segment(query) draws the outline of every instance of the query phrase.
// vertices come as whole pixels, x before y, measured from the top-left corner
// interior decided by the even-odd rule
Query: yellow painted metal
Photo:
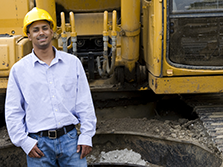
[[[108,11],[104,11],[104,19],[103,32],[103,36],[108,36]]]
[[[174,67],[167,63],[169,62],[166,61],[166,57],[164,57],[163,64],[163,76],[193,76],[208,75],[223,74],[223,70],[212,70],[196,69],[192,69],[180,68]],[[170,74],[169,71],[172,71]]]
[[[75,25],[75,30],[77,34],[77,35],[81,36],[86,35],[103,35],[104,27],[104,13],[76,13],[75,15],[74,13]],[[65,26],[66,26],[65,28],[66,32],[70,32],[72,31],[71,26],[69,23],[66,23]],[[108,22],[111,22],[112,15],[110,11],[108,14]],[[59,29],[58,27],[57,33],[59,33],[60,34],[62,30],[61,31],[61,26]]]
[[[177,68],[172,66],[168,64],[166,56],[167,52],[166,47],[167,49],[167,23],[168,25],[167,16],[167,0],[163,1],[163,14],[164,12],[163,21],[164,19],[163,28],[163,49],[162,46],[162,37],[161,39],[162,31],[162,15],[160,6],[159,1],[154,0],[148,1],[144,0],[142,5],[143,15],[143,36],[144,54],[147,67],[149,70],[149,85],[152,90],[157,94],[177,94],[200,93],[220,93],[223,91],[222,84],[223,80],[223,76],[212,74],[223,74],[223,70],[210,70]],[[161,58],[163,50],[163,61],[161,64]]]
[[[122,0],[121,3],[121,28],[123,32],[131,32],[138,31],[140,28],[140,0]],[[124,63],[126,68],[128,68],[130,72],[134,69],[135,66],[135,62],[138,60],[139,56],[139,34],[135,35],[137,36],[122,36],[121,41],[121,52],[122,60]]]
[[[8,44],[0,44],[0,70],[8,70],[9,68],[8,63],[9,65],[9,48]]]
[[[114,9],[112,19],[112,29],[111,36],[117,36],[117,30],[116,32],[117,27],[116,29],[117,25],[117,13]]]
[[[162,50],[162,22],[162,1],[154,0],[149,1],[143,0],[142,6],[143,18],[143,30],[142,38],[144,49],[144,57],[146,64],[147,68],[152,74],[156,76],[160,76],[161,72]]]
[[[75,26],[74,13],[72,12],[69,13],[70,17],[70,29],[69,29],[67,33],[67,31],[68,27],[67,29],[65,21],[65,16],[64,12],[61,12],[61,37],[65,39],[65,41],[68,36],[68,33],[70,37],[76,37],[77,35],[77,33],[75,29]],[[67,50],[72,48],[73,47],[72,43],[73,45],[72,41],[71,43],[68,47],[67,45]],[[63,47],[62,46],[58,46],[58,49],[63,50]]]
[[[173,77],[167,77],[159,78],[155,76],[150,73],[149,76],[149,85],[152,90],[157,94],[179,94],[198,93],[222,93],[223,91],[222,82],[223,84],[223,76],[201,76]]]
[[[62,5],[67,11],[71,10],[75,12],[87,12],[91,11],[102,12],[106,10],[120,9],[120,0],[56,0],[56,2],[60,5]]]
[[[20,35],[16,35],[18,36],[8,37],[1,37],[0,40],[0,77],[7,77],[9,74],[9,72],[13,64],[30,51],[31,53],[31,47],[29,47],[27,46],[32,46],[30,45],[25,45],[25,43],[30,43],[28,39],[22,44],[23,46],[19,45],[19,42],[16,42],[20,40],[22,36]],[[26,46],[28,47],[24,50],[24,46]]]
[[[61,22],[62,20],[61,27],[58,28],[57,33],[57,34],[61,34],[62,32],[62,37],[67,35],[72,37],[72,35],[77,36],[77,35],[82,36],[87,36],[102,35],[105,33],[108,37],[109,33],[108,30],[109,26],[108,22],[111,22],[112,18],[112,14],[111,12],[107,12],[107,24],[105,23],[104,18],[104,13],[78,13],[74,14],[74,18],[73,19],[71,15],[70,18],[70,23],[65,23],[65,16],[63,13],[62,17]],[[74,22],[75,24],[73,29],[71,23]],[[62,47],[58,45],[58,49],[62,49]],[[105,27],[107,31],[103,31]],[[72,31],[76,31],[74,32],[72,34]]]
[[[7,34],[5,33],[12,35],[22,35],[23,33],[23,28],[22,30],[23,24],[23,19],[26,14],[29,10],[29,0],[18,0],[20,1],[11,0],[3,1],[3,0],[1,1],[0,10],[0,34]]]
[[[0,38],[0,93],[5,93],[6,87],[7,89],[8,76],[11,68],[13,64],[23,57],[31,52],[32,48],[32,43],[27,39],[29,38],[24,38],[20,35],[15,36],[11,37]]]
[[[28,54],[31,53],[33,47],[31,41],[27,38],[21,38],[17,40],[16,45],[16,57],[15,61],[18,61],[19,60]]]
[[[72,12],[69,13],[70,18],[71,30],[70,36],[72,37],[76,37],[77,35],[76,29],[75,26],[75,22],[74,13]]]
[[[172,66],[167,62],[166,55],[166,50],[167,46],[166,42],[167,38],[166,39],[167,33],[167,10],[166,12],[167,6],[167,0],[163,1],[164,5],[164,25],[164,36],[163,57],[163,72],[162,70],[163,76],[193,76],[210,75],[219,74],[223,74],[223,70],[211,70],[195,69],[177,68]],[[214,78],[214,76],[212,80],[216,79]],[[171,70],[171,74],[170,72]]]
[[[3,38],[0,38],[0,56],[0,76],[8,76],[9,74],[10,69],[12,66],[16,61],[16,48],[15,46],[16,38],[12,37],[11,38],[7,37]]]
[[[62,31],[61,36],[62,38],[66,38],[67,36],[65,28],[66,27],[65,24],[65,16],[64,12],[61,12],[61,27]]]
[[[51,16],[55,23],[56,25],[56,13],[55,0],[46,0],[48,1],[44,0],[36,0],[36,7],[46,10]],[[55,24],[55,28],[54,31],[56,31],[57,24],[56,26]]]
[[[0,93],[6,93],[6,90],[8,82],[8,78],[0,78]]]
[[[75,22],[77,35],[103,35],[104,27],[104,13],[76,13],[75,16]]]

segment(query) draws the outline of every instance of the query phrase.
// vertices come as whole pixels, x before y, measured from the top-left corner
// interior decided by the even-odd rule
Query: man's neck
[[[34,47],[34,52],[37,57],[42,61],[49,65],[50,65],[52,60],[55,58],[55,54],[52,46],[50,47],[49,47],[45,49],[38,49]]]

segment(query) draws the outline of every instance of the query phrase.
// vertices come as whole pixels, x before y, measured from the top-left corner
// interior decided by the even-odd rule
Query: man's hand
[[[29,153],[28,156],[32,158],[40,158],[45,155],[43,153],[37,146],[37,144],[36,144]]]
[[[77,152],[78,154],[81,150],[81,154],[80,159],[84,158],[84,157],[92,151],[92,147],[85,145],[78,145],[77,148]]]

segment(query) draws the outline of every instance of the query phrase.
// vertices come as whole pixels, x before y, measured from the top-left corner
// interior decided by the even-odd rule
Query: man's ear
[[[51,30],[50,28],[52,36],[52,41],[54,37],[54,32],[52,28]]]
[[[27,35],[30,41],[31,41],[30,33],[27,33]]]

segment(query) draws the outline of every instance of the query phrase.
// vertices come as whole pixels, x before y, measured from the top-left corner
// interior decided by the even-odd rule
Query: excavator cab
[[[158,2],[152,1],[144,1],[144,9],[143,11],[146,17],[142,19],[146,26],[146,20],[150,20],[151,24],[148,24],[148,31],[153,31],[148,38],[144,39],[144,55],[146,62],[147,69],[149,70],[149,84],[153,91],[158,94],[206,93],[216,93],[221,92],[222,88],[220,84],[222,81],[221,75],[223,74],[222,49],[222,14],[223,8],[221,0],[206,0],[202,1],[198,0],[190,0],[186,1],[178,0],[167,0]],[[159,42],[159,46],[155,47]],[[154,36],[150,37],[152,33]],[[158,41],[154,43],[155,40]]]
[[[189,1],[173,0],[170,6],[170,10],[169,17],[170,15],[169,26],[169,40],[170,38],[169,47],[169,52],[167,56],[168,62],[174,66],[180,66],[185,68],[198,69],[213,69],[218,70],[222,69],[223,61],[223,57],[222,44],[223,46],[222,35],[223,29],[222,24],[223,18],[221,17],[221,13],[223,10],[223,1],[219,0],[213,1],[210,0],[204,1],[197,0]]]

